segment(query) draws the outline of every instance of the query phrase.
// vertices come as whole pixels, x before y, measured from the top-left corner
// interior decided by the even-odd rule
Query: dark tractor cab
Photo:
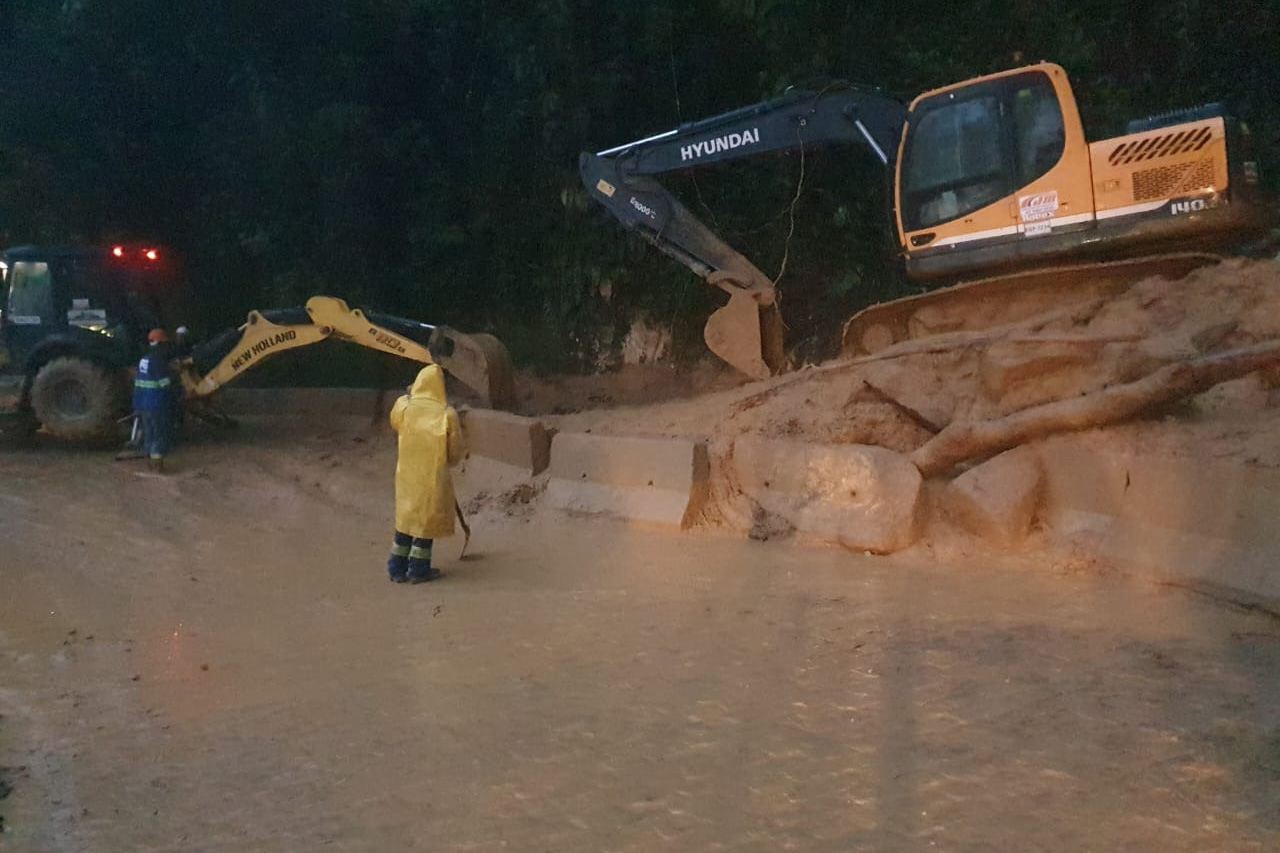
[[[3,252],[4,299],[0,322],[0,370],[20,380],[19,412],[31,415],[54,436],[70,439],[107,438],[115,433],[117,421],[128,413],[129,395],[128,371],[145,349],[147,330],[156,327],[172,328],[185,319],[186,295],[168,251],[154,247],[120,245],[109,247],[14,247]]]

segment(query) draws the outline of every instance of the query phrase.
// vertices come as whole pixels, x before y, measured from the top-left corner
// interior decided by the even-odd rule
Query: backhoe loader
[[[0,391],[0,407],[56,437],[71,440],[106,440],[115,436],[130,404],[130,371],[139,359],[149,328],[174,328],[189,315],[184,289],[166,251],[150,245],[109,247],[20,247],[7,250],[0,261],[0,279],[5,295],[0,320]],[[338,298],[315,296],[302,308],[249,312],[246,323],[215,336],[179,360],[178,373],[187,403],[196,405],[268,357],[329,338],[346,341],[422,363],[435,363],[490,405],[503,409],[514,402],[511,362],[504,345],[488,334],[466,335],[444,327],[352,308]]]
[[[762,378],[785,368],[775,282],[705,226],[653,177],[707,164],[837,142],[862,143],[892,173],[892,216],[907,274],[915,280],[952,286],[865,308],[846,323],[842,340],[845,354],[871,352],[910,337],[999,325],[1086,297],[1119,291],[1134,281],[1155,274],[1176,277],[1218,258],[1208,252],[1241,242],[1266,229],[1271,212],[1258,200],[1259,166],[1248,155],[1246,130],[1215,104],[1132,121],[1123,136],[1088,142],[1067,75],[1059,65],[1044,62],[977,78],[924,93],[906,105],[876,90],[837,84],[818,91],[790,91],[780,97],[578,158],[586,191],[621,222],[728,294],[730,301],[711,316],[704,333],[708,348],[749,377]]]
[[[312,296],[303,308],[250,312],[244,325],[227,331],[193,350],[190,357],[179,362],[179,373],[186,396],[201,400],[272,355],[331,338],[356,344],[425,364],[437,363],[455,379],[495,408],[508,408],[514,404],[513,373],[509,353],[497,338],[486,334],[463,334],[447,328],[349,307],[345,301],[334,297]]]

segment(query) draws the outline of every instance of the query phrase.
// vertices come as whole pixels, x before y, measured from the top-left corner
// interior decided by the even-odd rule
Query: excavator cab
[[[921,97],[912,105],[902,145],[898,171],[897,198],[903,241],[912,260],[940,251],[954,257],[957,252],[1016,242],[1026,234],[1026,222],[1050,222],[1053,214],[1088,210],[1091,201],[1087,151],[1072,96],[1063,76],[1059,80],[1039,69],[979,81]],[[1026,200],[1014,204],[1015,194]]]
[[[1185,248],[1213,248],[1239,239],[1254,216],[1247,203],[1249,173],[1256,184],[1256,165],[1249,171],[1239,156],[1228,159],[1229,121],[1218,104],[1132,123],[1125,136],[1088,143],[1065,70],[1049,62],[983,77],[926,93],[911,102],[895,175],[899,233],[909,276],[932,281],[1013,271],[1065,259],[1102,258],[1158,250],[1161,245]]]

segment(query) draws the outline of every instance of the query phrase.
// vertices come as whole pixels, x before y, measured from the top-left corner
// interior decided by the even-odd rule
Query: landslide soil
[[[1095,390],[1171,360],[1221,351],[1280,336],[1280,261],[1230,260],[1172,282],[1157,277],[1142,282],[1083,317],[1028,321],[1010,331],[1010,339],[977,342],[943,351],[829,362],[761,382],[747,383],[707,363],[689,371],[656,365],[634,365],[614,374],[546,380],[523,376],[522,411],[539,415],[561,430],[661,436],[699,436],[721,442],[745,433],[823,443],[874,444],[901,451],[915,450],[946,422],[997,417],[1036,404]],[[1087,440],[1103,452],[1127,449],[1241,459],[1270,468],[1280,464],[1280,414],[1274,405],[1276,376],[1268,374],[1231,383],[1138,421],[1089,431]],[[878,389],[904,405],[885,401]]]

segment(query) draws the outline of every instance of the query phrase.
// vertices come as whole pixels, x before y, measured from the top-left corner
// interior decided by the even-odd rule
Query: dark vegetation
[[[701,322],[718,301],[715,292],[589,205],[575,171],[578,151],[604,148],[820,80],[849,79],[907,98],[926,89],[1044,57],[1067,66],[1092,136],[1116,132],[1128,117],[1222,100],[1252,127],[1273,183],[1280,121],[1280,9],[1273,0],[981,0],[949,8],[920,0],[660,0],[643,4],[618,0],[279,0],[8,0],[0,6],[0,241],[11,244],[148,239],[180,249],[204,303],[196,330],[208,333],[241,320],[248,308],[292,305],[317,292],[435,323],[498,333],[519,361],[546,369],[583,369],[642,312],[674,328],[679,354],[700,355]],[[772,276],[787,262],[781,286],[793,346],[829,337],[839,320],[866,303],[905,292],[887,238],[883,174],[865,152],[848,148],[809,156],[792,234],[788,213],[801,173],[795,156],[705,173],[684,181],[686,201]]]

